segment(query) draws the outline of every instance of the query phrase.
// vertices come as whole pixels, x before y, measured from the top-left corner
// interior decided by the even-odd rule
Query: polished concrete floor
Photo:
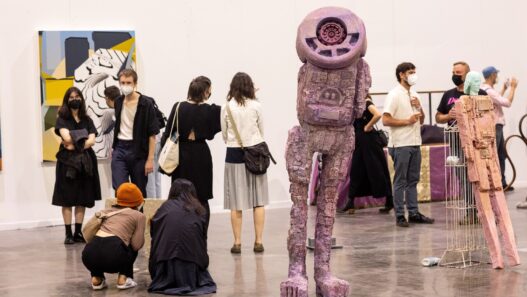
[[[436,218],[436,224],[399,228],[395,226],[393,214],[380,216],[375,209],[360,210],[353,216],[339,216],[336,222],[334,235],[345,248],[332,252],[332,268],[335,274],[351,282],[351,296],[382,296],[405,297],[442,296],[513,297],[527,296],[527,210],[517,210],[514,206],[526,196],[527,190],[518,189],[507,196],[517,237],[520,256],[524,264],[515,268],[496,271],[487,265],[464,269],[435,267],[429,268],[420,266],[420,259],[429,256],[441,256],[446,244],[445,230],[445,212],[443,203],[421,204],[421,211]],[[0,232],[0,296],[152,296],[145,292],[150,280],[146,269],[147,258],[139,256],[136,266],[140,269],[135,278],[139,285],[134,289],[120,292],[114,286],[116,276],[108,276],[110,287],[103,292],[92,292],[89,282],[89,274],[80,260],[83,245],[63,246],[63,227],[53,227],[28,230]],[[279,296],[279,283],[286,278],[288,259],[286,245],[288,222],[288,209],[276,209],[267,211],[267,217],[264,243],[266,250],[263,255],[256,255],[252,252],[253,232],[250,211],[245,214],[244,225],[243,251],[241,255],[230,255],[229,250],[232,240],[228,214],[217,214],[212,216],[209,234],[210,271],[218,285],[218,292],[214,296],[231,296],[272,297]],[[310,274],[310,296],[314,296],[313,267],[313,253],[308,254],[308,267]],[[310,216],[311,233],[313,220]]]

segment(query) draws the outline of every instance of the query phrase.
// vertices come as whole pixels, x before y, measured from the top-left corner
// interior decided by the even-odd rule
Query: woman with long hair
[[[149,262],[149,269],[152,281],[147,291],[151,292],[172,295],[197,295],[210,294],[216,292],[216,285],[208,271],[209,259],[207,252],[206,210],[197,198],[197,191],[193,184],[185,179],[176,179],[172,184],[167,201],[158,209],[151,221],[151,250]]]
[[[90,208],[94,206],[94,200],[101,200],[101,191],[96,156],[92,148],[95,143],[97,131],[92,120],[86,113],[86,105],[81,91],[75,87],[71,87],[65,93],[62,104],[59,110],[54,132],[62,139],[57,155],[56,174],[52,205],[61,206],[66,232],[64,244],[72,244],[76,242],[85,242],[81,230],[86,207]],[[72,215],[73,211],[75,218],[75,232],[72,234]]]
[[[252,79],[248,74],[240,72],[233,77],[227,98],[227,102],[222,108],[221,121],[223,138],[227,146],[224,180],[224,208],[231,210],[231,222],[234,238],[234,243],[231,249],[231,253],[241,253],[241,242],[242,210],[253,209],[254,217],[255,238],[253,252],[260,253],[264,251],[262,240],[265,216],[264,206],[268,204],[268,186],[266,174],[256,175],[248,171],[245,166],[243,157],[244,153],[242,147],[250,147],[264,142],[264,136],[262,110],[260,102],[256,100],[255,89]],[[240,144],[233,126],[235,124],[242,143]]]
[[[190,180],[196,187],[198,199],[206,210],[206,222],[207,229],[210,216],[210,211],[208,200],[213,199],[213,166],[211,153],[206,140],[212,140],[217,133],[221,131],[220,120],[220,115],[221,107],[214,104],[206,104],[211,95],[211,81],[207,77],[199,76],[191,81],[188,89],[187,100],[175,103],[170,114],[166,127],[161,140],[161,147],[165,145],[167,139],[179,132],[179,164],[175,171],[170,174],[173,181],[179,178],[184,178]]]

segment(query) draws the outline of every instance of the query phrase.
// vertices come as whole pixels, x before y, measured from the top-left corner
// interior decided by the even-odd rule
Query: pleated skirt
[[[227,148],[227,152],[224,175],[224,208],[231,210],[246,210],[267,205],[269,202],[267,174],[255,175],[247,170],[243,161],[243,151],[239,148]]]

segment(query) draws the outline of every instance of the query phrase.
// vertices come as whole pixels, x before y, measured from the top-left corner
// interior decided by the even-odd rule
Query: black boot
[[[74,239],[72,233],[71,224],[65,224],[64,227],[65,225],[66,236],[64,242],[64,244],[72,244],[74,243]]]
[[[385,198],[386,200],[384,208],[379,209],[379,212],[382,214],[388,214],[393,208],[393,197],[390,196]]]
[[[76,223],[75,226],[75,232],[73,238],[73,239],[75,242],[84,243],[86,242],[81,231],[82,227],[82,223],[80,224]]]

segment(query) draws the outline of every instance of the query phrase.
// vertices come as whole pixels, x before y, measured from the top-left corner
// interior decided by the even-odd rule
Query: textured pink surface
[[[363,21],[352,12],[344,8],[332,7],[324,7],[316,10],[310,13],[303,21],[298,28],[297,34],[296,47],[298,55],[301,61],[310,63],[326,69],[336,69],[346,67],[365,55],[367,47],[367,43],[365,27]]]
[[[291,198],[293,202],[288,240],[289,259],[289,278],[281,284],[281,297],[307,297],[308,288],[306,266],[306,231],[308,187],[314,153],[323,153],[323,168],[320,175],[320,187],[317,208],[315,236],[315,279],[317,286],[317,296],[332,297],[348,296],[349,284],[332,276],[330,270],[331,238],[338,196],[337,188],[347,175],[348,166],[354,147],[354,129],[352,125],[355,118],[361,116],[365,106],[364,99],[371,84],[371,79],[367,63],[361,58],[365,52],[366,46],[364,26],[361,20],[348,10],[340,8],[322,8],[308,15],[298,29],[297,50],[302,61],[307,62],[300,69],[298,79],[297,114],[300,125],[292,128],[289,132],[286,153],[286,162],[291,184],[290,188]],[[316,42],[318,50],[314,50],[306,42],[307,38],[317,38],[317,34],[322,36]],[[351,32],[360,32],[359,36],[360,42],[351,43]],[[327,58],[319,53],[321,48],[331,51],[333,56]],[[337,50],[346,47],[349,51]]]
[[[455,106],[456,110],[456,117],[460,131],[461,142],[467,161],[469,180],[473,185],[478,213],[478,217],[483,227],[485,237],[489,251],[493,268],[504,268],[504,263],[502,252],[502,248],[510,266],[520,265],[520,261],[516,245],[514,233],[501,183],[501,176],[496,147],[494,117],[492,102],[489,96],[462,96]],[[500,244],[500,234],[502,239]]]

